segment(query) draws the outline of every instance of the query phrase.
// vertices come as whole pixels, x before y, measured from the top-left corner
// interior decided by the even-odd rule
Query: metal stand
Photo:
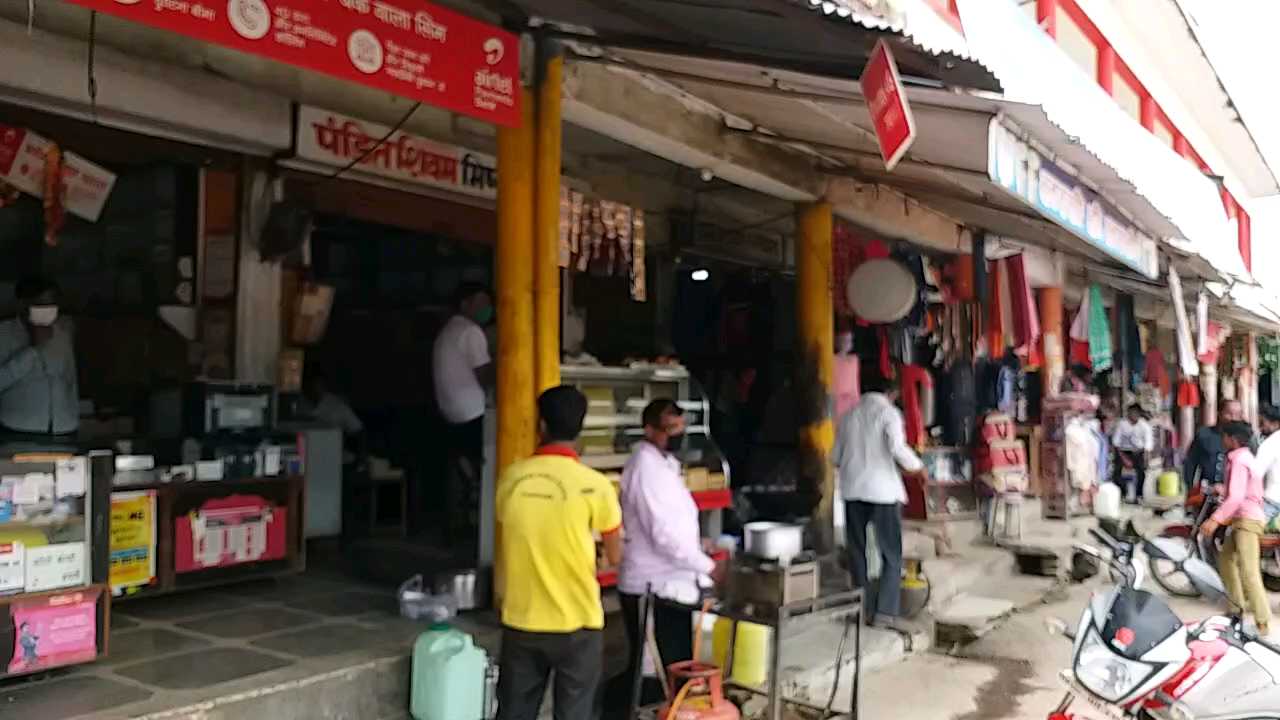
[[[781,720],[783,702],[818,712],[818,720],[841,717],[857,720],[860,696],[861,632],[863,621],[863,590],[856,589],[779,606],[773,614],[729,607],[720,602],[707,611],[711,614],[731,620],[730,638],[723,669],[724,687],[766,697],[769,701],[767,720]],[[836,712],[808,701],[781,697],[781,650],[785,634],[800,626],[832,619],[844,616],[846,624],[853,623],[854,655],[850,676],[852,690],[849,710]],[[733,681],[732,673],[738,622],[749,622],[773,629],[766,691]],[[658,706],[640,706],[644,644],[640,643],[638,647],[632,648],[634,665],[638,669],[633,679],[628,719],[636,720],[645,712],[656,712]],[[683,608],[699,613],[700,609],[660,598],[651,592],[641,597],[639,604],[640,621],[638,637],[647,637],[650,609],[659,604]],[[836,669],[840,668],[843,658],[836,658]],[[841,678],[837,677],[833,681],[838,684]]]

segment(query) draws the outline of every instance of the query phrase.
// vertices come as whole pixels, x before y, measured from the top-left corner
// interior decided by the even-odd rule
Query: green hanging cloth
[[[1108,370],[1112,367],[1113,359],[1110,326],[1099,285],[1091,285],[1089,291],[1088,341],[1090,361],[1092,365],[1092,370],[1096,373]]]

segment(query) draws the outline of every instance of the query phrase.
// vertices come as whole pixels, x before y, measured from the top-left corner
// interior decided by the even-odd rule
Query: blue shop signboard
[[[992,181],[1048,218],[1149,279],[1159,278],[1159,263],[1156,240],[1140,231],[1107,204],[1099,195],[1020,138],[997,118],[993,118],[990,125],[988,169]]]

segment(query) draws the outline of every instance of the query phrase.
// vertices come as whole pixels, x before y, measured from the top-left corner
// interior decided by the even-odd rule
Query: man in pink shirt
[[[1227,454],[1227,473],[1226,496],[1220,507],[1201,529],[1202,534],[1211,539],[1220,527],[1229,523],[1231,530],[1221,552],[1220,571],[1230,598],[1235,605],[1252,611],[1259,633],[1264,637],[1270,634],[1271,611],[1262,577],[1260,559],[1260,542],[1266,520],[1264,505],[1264,478],[1254,470],[1254,457],[1249,448],[1253,429],[1245,422],[1233,421],[1224,424],[1221,429],[1223,444]]]
[[[673,399],[661,398],[651,401],[642,412],[644,434],[624,468],[621,480],[621,502],[624,525],[627,529],[618,585],[619,596],[633,659],[635,648],[645,640],[640,634],[640,597],[650,590],[657,596],[690,606],[698,604],[702,587],[710,585],[711,576],[718,573],[716,563],[705,551],[700,532],[698,508],[683,478],[679,455],[685,438],[685,421],[682,410]],[[692,612],[685,608],[659,604],[653,610],[653,633],[663,665],[692,659]],[[660,686],[649,682],[641,701],[648,702],[661,698]],[[625,688],[629,689],[635,673],[642,673],[642,668],[628,667]]]

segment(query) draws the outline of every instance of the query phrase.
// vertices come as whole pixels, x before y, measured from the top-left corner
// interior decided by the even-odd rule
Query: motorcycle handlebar
[[[1098,528],[1091,528],[1089,532],[1093,537],[1106,546],[1114,553],[1120,553],[1123,549],[1122,544],[1117,540],[1104,531]]]

